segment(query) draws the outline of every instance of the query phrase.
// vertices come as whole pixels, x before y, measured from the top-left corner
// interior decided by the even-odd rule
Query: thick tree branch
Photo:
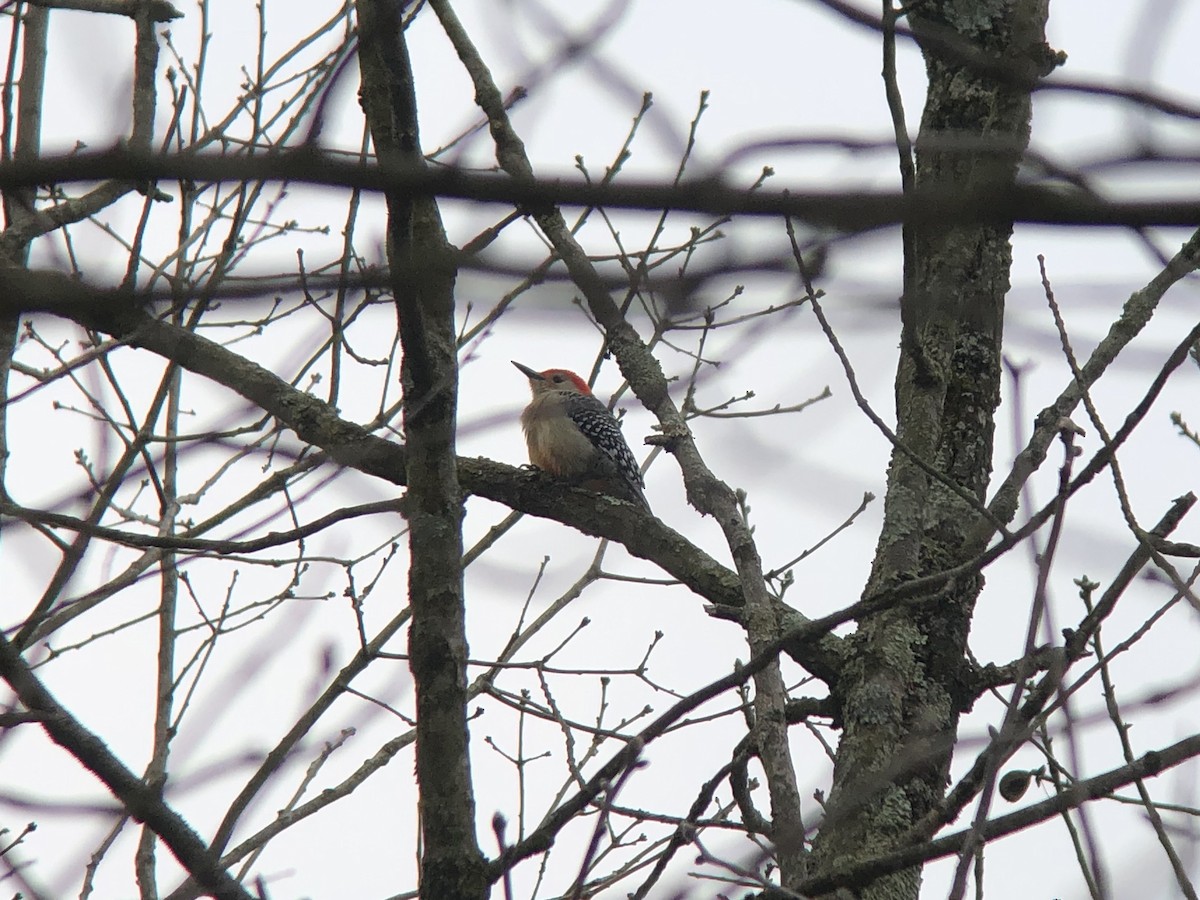
[[[48,9],[59,9],[119,15],[135,18],[143,16],[154,22],[167,22],[183,17],[183,13],[166,0],[27,0],[31,5]]]
[[[626,181],[589,183],[571,179],[494,175],[445,167],[427,168],[401,163],[366,164],[306,148],[252,156],[189,154],[145,154],[120,146],[109,150],[0,163],[0,189],[108,180],[283,181],[375,191],[391,190],[531,209],[548,205],[660,211],[666,209],[712,214],[788,218],[852,233],[905,223],[932,226],[1012,222],[1088,226],[1194,226],[1200,218],[1200,197],[1181,198],[1178,192],[1145,200],[1118,201],[1036,186],[1013,184],[990,184],[962,189],[934,182],[921,183],[909,194],[879,191],[751,191],[726,184],[720,177],[698,178],[675,183]]]
[[[54,313],[113,336],[124,343],[153,352],[234,391],[293,430],[301,440],[325,450],[332,461],[398,485],[406,484],[407,449],[338,416],[335,410],[321,400],[288,384],[270,371],[200,335],[153,317],[123,294],[97,292],[60,273],[0,270],[0,296],[19,297],[24,310]],[[651,561],[702,597],[721,606],[737,608],[744,604],[738,576],[659,520],[633,515],[627,505],[566,486],[540,473],[524,471],[489,459],[457,459],[460,482],[466,491],[539,517],[555,520],[590,535],[615,540],[637,557]],[[839,663],[841,640],[831,636],[817,642],[789,647],[789,654],[818,677],[829,678]]]

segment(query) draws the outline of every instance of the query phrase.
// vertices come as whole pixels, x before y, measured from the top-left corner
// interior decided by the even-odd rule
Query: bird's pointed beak
[[[540,372],[534,370],[522,364],[515,361],[511,361],[514,366],[532,381],[541,381],[545,380]]]

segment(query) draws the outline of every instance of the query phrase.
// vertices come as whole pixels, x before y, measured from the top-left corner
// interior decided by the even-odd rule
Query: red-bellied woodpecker
[[[582,486],[631,500],[648,509],[638,464],[625,440],[618,422],[602,402],[594,396],[585,381],[573,372],[563,369],[549,369],[539,372],[514,361],[514,365],[528,377],[533,399],[521,414],[521,421],[532,465],[555,476],[574,480]]]

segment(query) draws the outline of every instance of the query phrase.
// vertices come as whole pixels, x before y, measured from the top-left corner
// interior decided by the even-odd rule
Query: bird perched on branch
[[[570,370],[554,368],[539,372],[513,360],[514,365],[528,377],[533,399],[520,415],[532,465],[554,476],[571,480],[583,487],[631,501],[648,510],[638,463],[625,440],[619,423],[603,403],[595,397],[585,381]]]

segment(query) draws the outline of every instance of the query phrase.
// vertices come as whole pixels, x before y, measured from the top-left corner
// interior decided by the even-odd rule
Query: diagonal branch
[[[324,450],[332,461],[398,485],[406,485],[407,449],[340,417],[331,406],[285,382],[269,370],[200,335],[155,318],[121,294],[98,292],[61,273],[0,270],[0,295],[20,298],[23,310],[51,312],[110,335],[132,347],[149,350],[234,391],[294,431],[300,439]],[[536,516],[558,521],[588,535],[620,542],[633,555],[654,563],[697,594],[723,607],[742,607],[744,603],[738,576],[659,520],[628,515],[622,504],[597,503],[593,495],[534,473],[524,472],[489,459],[458,459],[459,480],[466,491]],[[788,653],[819,678],[829,679],[839,664],[841,639],[830,636],[789,646]]]
[[[779,633],[778,619],[764,579],[761,558],[732,487],[716,478],[702,458],[684,419],[669,394],[662,368],[614,301],[601,277],[555,205],[540,204],[530,207],[533,216],[586,298],[590,310],[604,330],[606,341],[637,398],[656,416],[668,440],[667,448],[679,461],[689,501],[701,514],[713,516],[720,525],[736,565],[747,610],[745,621],[751,653],[762,654]],[[789,744],[785,711],[787,694],[777,659],[773,655],[754,677],[755,737],[759,758],[765,770],[773,815],[772,834],[779,860],[782,886],[790,888],[802,879],[807,865],[801,799]],[[447,0],[429,1],[473,82],[477,101],[488,118],[499,164],[511,176],[531,179],[534,173],[523,144],[511,124],[503,98],[488,69]]]
[[[217,863],[209,849],[186,821],[168,806],[154,788],[146,785],[115,756],[98,736],[85,728],[64,708],[32,673],[24,660],[7,638],[0,634],[0,675],[11,687],[25,708],[38,715],[47,734],[97,777],[112,793],[132,817],[144,823],[159,836],[193,878],[220,900],[251,900],[251,895]]]
[[[1058,816],[1090,800],[1104,798],[1117,789],[1141,779],[1151,777],[1200,755],[1200,735],[1194,735],[1160,750],[1148,752],[1135,761],[1084,781],[1080,781],[1053,797],[1010,814],[989,820],[977,832],[987,841],[1019,831]],[[869,884],[882,877],[928,861],[957,853],[971,834],[971,828],[947,836],[862,860],[848,867],[813,878],[801,885],[801,892],[806,895],[824,895],[838,888]]]
[[[1036,427],[1026,446],[1017,457],[1010,472],[995,493],[988,507],[995,517],[1006,522],[1011,521],[1017,510],[1022,487],[1045,460],[1061,419],[1070,416],[1088,389],[1095,384],[1122,351],[1149,323],[1162,299],[1170,288],[1200,267],[1200,231],[1195,231],[1168,263],[1146,286],[1133,293],[1126,302],[1120,315],[1080,369],[1079,377],[1073,379],[1054,401],[1036,416]],[[991,536],[991,522],[983,522],[972,544],[978,547]]]

